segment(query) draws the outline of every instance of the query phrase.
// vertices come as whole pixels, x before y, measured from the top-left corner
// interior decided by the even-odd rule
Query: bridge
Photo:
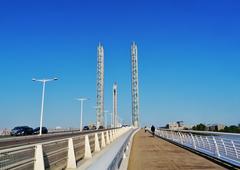
[[[140,129],[139,112],[138,66],[138,54],[136,42],[131,45],[132,75],[132,126],[121,126],[118,120],[117,101],[117,83],[113,84],[113,109],[111,126],[107,125],[104,107],[104,51],[103,47],[100,43],[98,47],[97,66],[97,92],[96,115],[96,130],[82,131],[82,126],[83,102],[88,98],[78,98],[81,102],[81,118],[79,130],[69,131],[65,131],[57,133],[42,134],[44,97],[45,89],[45,83],[49,81],[57,80],[57,78],[51,79],[32,79],[35,81],[39,81],[43,83],[42,101],[39,135],[35,135],[16,137],[0,138],[0,170],[63,170],[61,169],[90,170],[114,170],[118,169],[123,170],[127,169],[131,170],[166,169],[170,170],[175,169],[185,170],[190,169],[240,169],[240,135],[238,134],[190,131],[192,130],[178,130],[178,131],[163,129],[158,129],[154,136],[148,127],[145,131]]]
[[[224,133],[199,132],[195,131],[175,131],[162,129],[156,130],[155,136],[152,135],[149,129],[145,132],[139,128],[129,127],[124,127],[120,128],[115,128],[82,132],[66,132],[58,134],[49,134],[41,136],[33,136],[6,138],[0,139],[0,170],[12,169],[25,170],[63,169],[113,169],[127,169],[131,170],[138,169],[239,169],[240,165],[240,144],[239,135],[227,134],[231,137],[224,136]]]

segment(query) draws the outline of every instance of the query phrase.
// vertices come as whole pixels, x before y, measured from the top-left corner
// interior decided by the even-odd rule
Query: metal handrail
[[[208,132],[197,134],[197,132],[191,133],[193,131],[175,131],[160,129],[161,130],[156,130],[156,135],[169,140],[190,148],[219,159],[234,165],[236,166],[240,166],[240,136],[235,134],[233,135],[237,138],[236,139],[232,138],[228,138],[224,136],[227,133],[211,133],[213,132],[208,133]]]

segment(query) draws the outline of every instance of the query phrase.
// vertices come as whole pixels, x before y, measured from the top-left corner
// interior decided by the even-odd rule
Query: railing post
[[[178,132],[178,133],[180,140],[181,144],[183,144],[183,140],[180,132]]]
[[[74,151],[73,140],[74,139],[70,138],[68,140],[68,157],[67,164],[67,168],[76,168],[77,167],[76,164],[76,160]]]
[[[210,152],[212,150],[208,137],[206,137],[206,138],[209,148]]]
[[[164,137],[164,131],[162,129],[161,133],[162,131],[162,137]]]
[[[106,131],[106,143],[107,145],[110,144],[109,135],[108,131]]]
[[[200,137],[202,144],[203,148],[206,149],[206,146],[202,137],[201,135]]]
[[[200,143],[198,139],[198,137],[199,136],[195,135],[196,140],[197,142],[196,141],[196,146],[200,148]]]
[[[102,132],[101,135],[101,148],[104,148],[106,145],[105,141],[104,132]]]
[[[233,146],[237,159],[239,158],[236,147],[232,139],[231,142]]]
[[[110,143],[111,142],[113,142],[112,135],[112,131],[110,129],[109,134]]]
[[[116,136],[115,138],[115,130],[113,128],[112,133],[113,140],[115,140]]]
[[[171,134],[172,141],[174,141],[174,132],[172,130],[170,134]]]
[[[166,138],[168,139],[168,131],[165,131]]]
[[[198,148],[196,147],[196,143],[194,137],[192,133],[190,133],[190,135],[192,139],[192,144],[194,149]]]
[[[215,147],[215,152],[218,157],[222,156],[220,155],[217,143],[215,137],[213,135],[213,140]]]
[[[95,147],[94,151],[97,152],[101,151],[100,150],[99,140],[98,137],[98,133],[95,133]]]
[[[84,159],[87,159],[92,158],[91,150],[90,146],[89,139],[88,135],[85,135],[85,150]]]
[[[42,146],[43,145],[39,144],[35,146],[35,159],[34,166],[34,170],[44,170],[45,168],[43,154]]]
[[[118,129],[115,129],[115,138],[118,138]]]
[[[222,138],[221,141],[223,145],[225,153],[226,156],[227,154],[227,152],[225,144]]]

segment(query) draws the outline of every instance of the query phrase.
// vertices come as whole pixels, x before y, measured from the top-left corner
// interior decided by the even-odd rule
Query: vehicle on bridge
[[[84,131],[89,130],[90,130],[89,126],[84,126],[83,129]]]
[[[33,128],[26,126],[17,126],[19,127],[15,127],[11,130],[10,135],[13,136],[17,136],[28,135],[32,135],[33,133]]]
[[[98,129],[105,129],[104,126],[99,126]]]
[[[89,129],[92,130],[96,130],[97,129],[95,125],[94,124],[90,124],[92,125],[89,125]]]
[[[42,127],[42,134],[47,134],[48,133],[48,129],[46,127]],[[33,132],[35,134],[39,134],[40,132],[40,127],[38,127],[34,129]]]

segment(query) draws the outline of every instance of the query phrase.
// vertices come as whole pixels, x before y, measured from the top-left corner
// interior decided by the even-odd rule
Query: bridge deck
[[[156,137],[152,137],[152,135],[143,131],[145,130],[140,130],[134,137],[129,161],[128,170],[152,170],[159,169],[172,170],[176,169],[183,170],[190,170],[188,169],[195,170],[205,169],[212,170],[219,170],[224,168],[204,158],[193,153],[161,139]]]

